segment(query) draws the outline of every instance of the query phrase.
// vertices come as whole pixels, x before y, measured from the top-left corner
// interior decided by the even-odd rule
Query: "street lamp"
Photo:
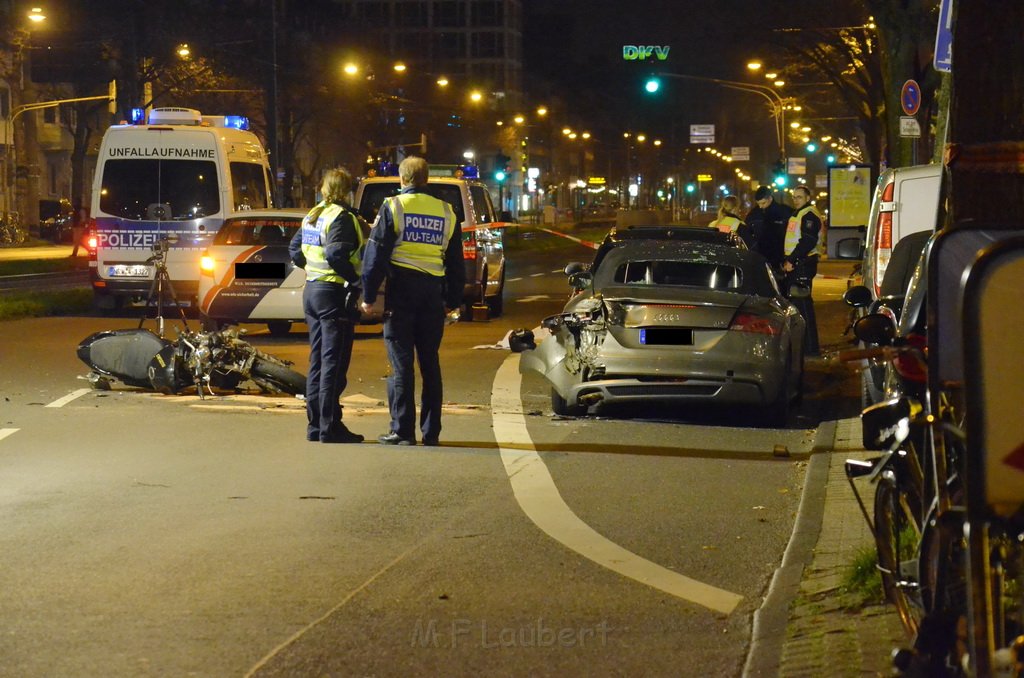
[[[780,159],[786,158],[784,129],[785,121],[785,109],[787,102],[773,89],[766,86],[707,77],[673,73],[657,73],[656,76],[701,81],[715,83],[727,88],[753,93],[760,96],[768,101],[775,119],[776,134]],[[776,77],[776,74],[768,74],[772,77]]]

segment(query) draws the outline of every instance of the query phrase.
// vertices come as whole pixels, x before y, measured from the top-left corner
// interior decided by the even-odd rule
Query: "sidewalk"
[[[843,464],[847,458],[864,458],[877,454],[862,450],[860,422],[858,417],[837,421],[831,451],[821,451],[821,463],[827,466],[823,514],[819,533],[810,563],[804,567],[796,598],[790,606],[778,675],[790,677],[849,676],[891,676],[891,649],[910,644],[892,605],[872,605],[859,609],[847,609],[851,599],[841,591],[841,584],[848,568],[860,550],[873,548],[873,539],[844,473]],[[865,484],[860,489],[870,511],[871,487]]]

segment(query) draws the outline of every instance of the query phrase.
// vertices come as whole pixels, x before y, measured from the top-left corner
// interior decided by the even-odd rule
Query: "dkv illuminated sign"
[[[623,45],[623,60],[645,60],[653,56],[660,61],[665,61],[669,55],[670,46],[651,46]]]

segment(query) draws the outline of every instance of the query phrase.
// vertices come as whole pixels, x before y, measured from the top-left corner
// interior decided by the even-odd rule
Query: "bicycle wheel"
[[[918,541],[918,531],[912,515],[908,515],[908,507],[901,503],[901,493],[894,480],[882,477],[875,491],[874,516],[877,557],[885,596],[896,608],[904,628],[911,637],[916,636],[923,613],[915,569],[915,553]]]

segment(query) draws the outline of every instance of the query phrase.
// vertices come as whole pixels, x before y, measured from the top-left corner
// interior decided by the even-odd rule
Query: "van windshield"
[[[187,220],[212,215],[220,212],[218,176],[216,164],[210,161],[184,160],[124,159],[107,161],[104,166],[100,197],[100,210],[104,213],[131,220]]]
[[[363,218],[372,223],[375,219],[382,203],[386,198],[399,194],[400,184],[396,181],[392,183],[368,183],[364,185],[358,210]],[[450,204],[453,207],[458,224],[464,222],[465,218],[459,185],[450,184],[428,183],[425,192]]]

